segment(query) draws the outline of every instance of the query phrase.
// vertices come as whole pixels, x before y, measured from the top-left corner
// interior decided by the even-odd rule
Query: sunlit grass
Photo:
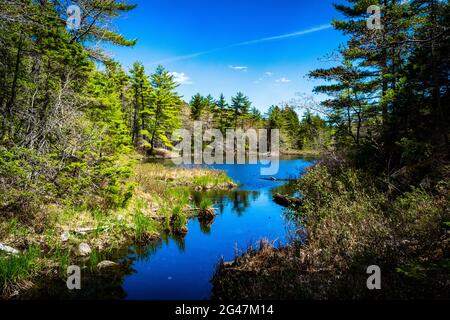
[[[201,210],[207,210],[211,208],[212,208],[213,204],[211,200],[209,198],[205,197],[203,197],[198,207],[200,211]]]
[[[0,255],[0,282],[5,288],[9,283],[16,282],[22,280],[28,279],[34,275],[39,271],[40,267],[38,260],[41,254],[40,249],[35,246],[31,246],[24,252],[20,254],[16,255]]]

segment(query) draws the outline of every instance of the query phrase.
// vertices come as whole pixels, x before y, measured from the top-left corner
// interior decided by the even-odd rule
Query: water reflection
[[[273,202],[272,198],[275,193],[295,195],[295,181],[265,179],[260,174],[260,167],[256,165],[216,165],[212,168],[223,170],[236,181],[240,181],[240,188],[232,191],[222,191],[192,192],[191,199],[197,207],[205,197],[209,198],[217,209],[217,217],[207,222],[191,218],[188,222],[188,233],[184,236],[175,236],[163,235],[162,239],[144,247],[134,247],[116,252],[109,259],[121,262],[123,267],[119,272],[113,272],[94,277],[86,276],[82,292],[69,293],[63,281],[59,281],[58,285],[46,286],[44,291],[37,293],[37,297],[70,298],[135,299],[152,299],[156,300],[173,299],[209,299],[212,287],[210,281],[216,265],[220,259],[231,260],[235,257],[236,249],[243,252],[250,246],[254,246],[263,238],[280,244],[285,244],[295,238],[301,238],[297,232],[299,228],[286,210]],[[313,162],[303,159],[280,160],[280,170],[274,179],[288,179],[302,174]],[[53,288],[53,295],[48,288]]]

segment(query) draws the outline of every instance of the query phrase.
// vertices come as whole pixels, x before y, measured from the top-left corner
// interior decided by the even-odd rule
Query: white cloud
[[[177,56],[165,59],[152,63],[152,65],[159,64],[165,64],[171,62],[182,60],[190,59],[209,54],[225,50],[232,48],[250,45],[260,43],[273,41],[294,38],[304,35],[317,32],[328,29],[332,28],[332,24],[327,24],[302,30],[296,32],[290,33],[269,37],[262,38],[254,40],[236,43],[227,46],[216,48],[210,50],[192,53],[187,55]]]
[[[248,67],[246,66],[237,66],[229,65],[228,67],[235,70],[243,71],[247,71],[248,69]]]
[[[273,75],[273,73],[271,72],[265,72],[264,76],[265,75],[267,77],[272,77]]]
[[[284,77],[281,78],[276,80],[277,83],[287,83],[291,82],[291,80]]]
[[[191,84],[193,83],[190,78],[190,77],[185,74],[186,73],[173,72],[168,73],[172,76],[173,76],[175,82],[176,82],[179,84]]]

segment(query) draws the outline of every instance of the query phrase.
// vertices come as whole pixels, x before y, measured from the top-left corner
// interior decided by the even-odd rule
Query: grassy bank
[[[410,187],[405,175],[391,180],[377,178],[348,166],[343,159],[335,160],[327,159],[318,164],[297,182],[297,188],[304,198],[302,207],[289,212],[302,228],[298,228],[299,238],[307,239],[302,244],[299,240],[284,248],[276,249],[263,242],[259,248],[252,248],[245,254],[228,263],[221,263],[214,278],[214,294],[217,299],[294,299],[311,298],[315,299],[408,298],[448,298],[450,290],[450,266],[449,189],[449,168],[444,166],[433,166],[433,180],[428,176],[417,188]],[[367,290],[366,283],[368,276],[366,270],[369,265],[379,265],[382,273],[382,290]]]
[[[20,215],[1,216],[0,221],[0,243],[7,245],[20,251],[17,255],[0,254],[0,295],[4,298],[12,297],[31,287],[36,277],[58,274],[65,278],[67,266],[71,264],[88,264],[95,268],[96,264],[111,251],[126,246],[136,244],[144,244],[168,234],[182,235],[187,232],[186,225],[188,218],[196,213],[190,196],[191,190],[222,189],[229,189],[236,186],[224,172],[205,169],[185,169],[165,166],[161,164],[150,163],[137,165],[129,181],[134,185],[133,196],[126,207],[117,209],[104,210],[70,206],[48,205],[34,213],[33,217],[21,220]],[[77,250],[82,242],[90,246],[92,252],[83,258]]]

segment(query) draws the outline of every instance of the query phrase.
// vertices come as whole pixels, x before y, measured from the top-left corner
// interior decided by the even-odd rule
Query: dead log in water
[[[303,199],[301,198],[292,197],[285,195],[283,195],[278,193],[273,195],[273,201],[278,204],[285,207],[298,206],[302,205],[303,201]]]
[[[289,182],[291,181],[295,181],[298,179],[288,178],[282,178],[270,177],[268,178],[259,178],[260,180],[277,181],[283,181],[281,182],[285,181]]]

